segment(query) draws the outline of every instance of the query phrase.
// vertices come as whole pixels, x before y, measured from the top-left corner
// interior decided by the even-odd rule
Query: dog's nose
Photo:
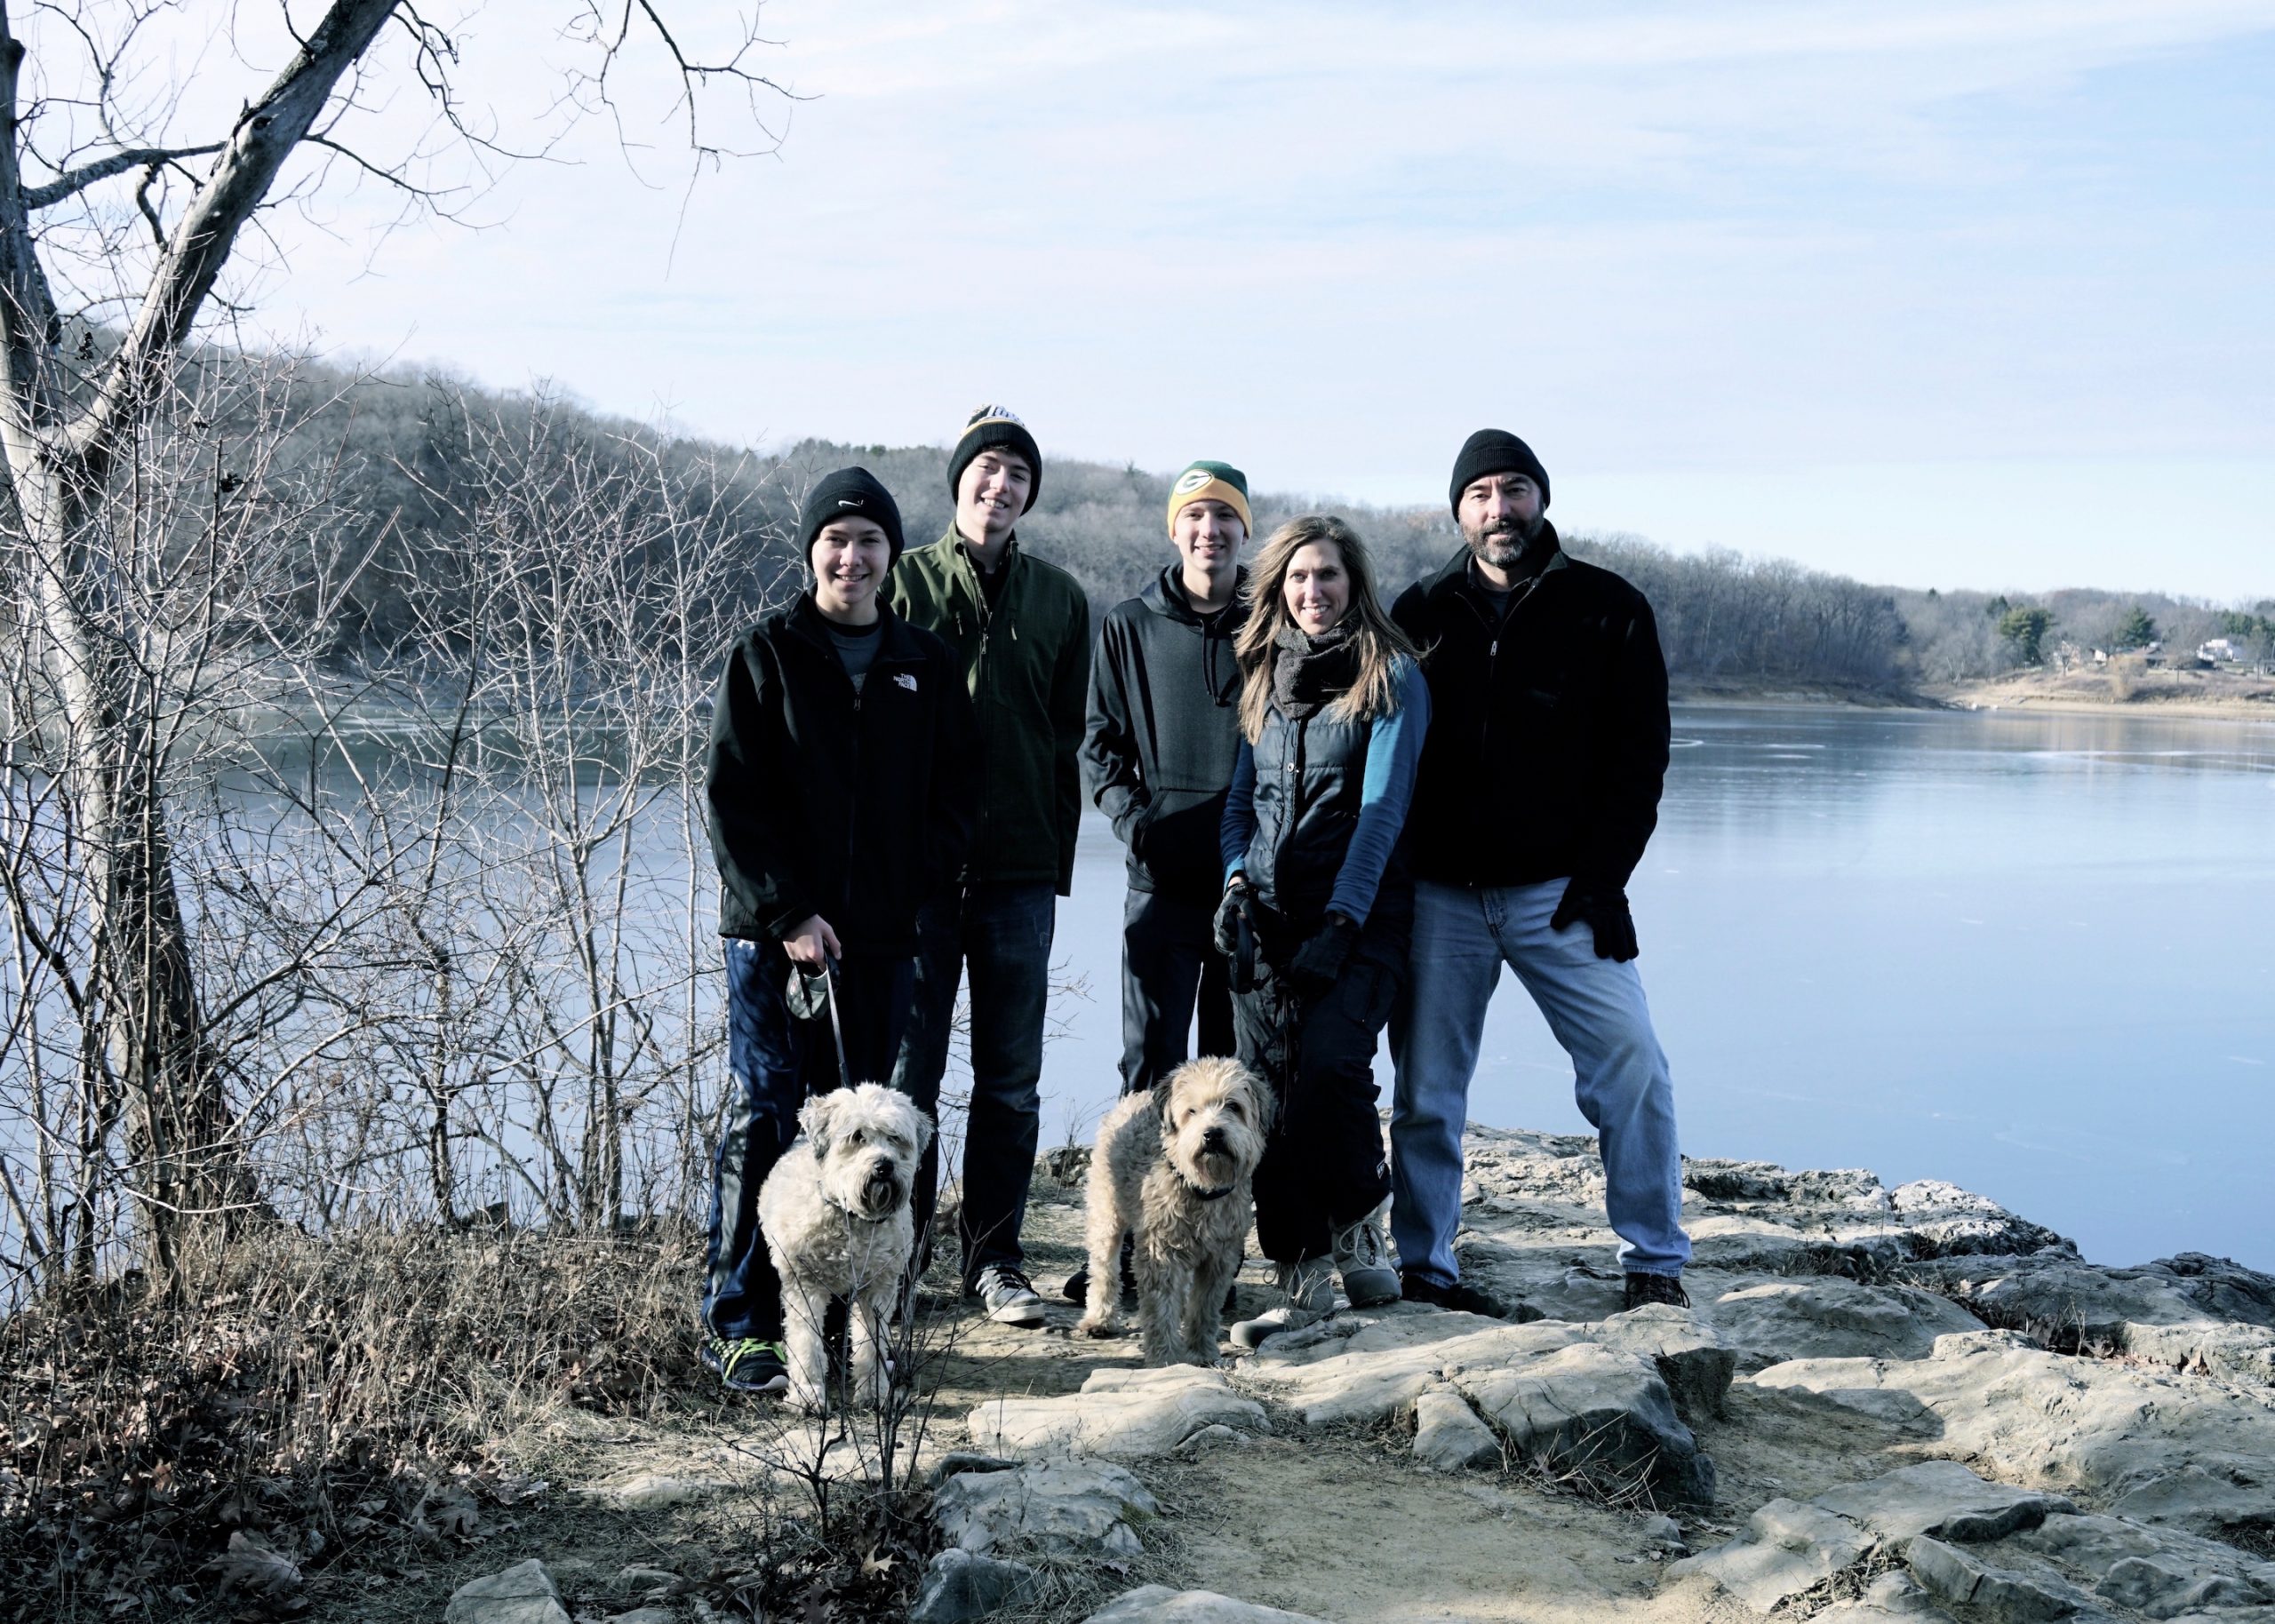
[[[1202,1138],[1203,1148],[1213,1150],[1221,1150],[1226,1145],[1228,1135],[1221,1126],[1212,1126],[1204,1132]]]

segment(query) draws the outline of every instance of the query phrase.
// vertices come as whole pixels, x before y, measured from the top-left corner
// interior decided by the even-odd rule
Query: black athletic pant
[[[1270,1082],[1277,1095],[1274,1125],[1254,1182],[1257,1238],[1266,1256],[1283,1266],[1330,1253],[1333,1233],[1372,1212],[1389,1194],[1388,1169],[1372,1067],[1377,1043],[1407,974],[1407,932],[1371,921],[1336,983],[1323,996],[1306,1004],[1287,996],[1278,969],[1302,938],[1289,931],[1279,943],[1267,936],[1257,989],[1233,997],[1239,1059]]]
[[[1120,1065],[1123,1095],[1147,1089],[1192,1056],[1193,1021],[1198,1015],[1198,1053],[1204,1057],[1235,1054],[1233,1015],[1225,961],[1213,948],[1214,905],[1131,888],[1126,901],[1122,976],[1122,1058]]]

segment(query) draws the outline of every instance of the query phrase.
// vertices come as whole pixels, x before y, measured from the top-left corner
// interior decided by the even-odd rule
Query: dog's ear
[[[808,1100],[800,1111],[798,1121],[802,1132],[809,1138],[816,1160],[826,1160],[834,1142],[835,1119],[841,1095],[834,1092],[817,1095]]]
[[[1173,1072],[1168,1076],[1157,1078],[1149,1089],[1150,1103],[1164,1134],[1168,1134],[1169,1111],[1177,1073]]]
[[[919,1109],[913,1112],[916,1120],[915,1148],[920,1157],[933,1141],[936,1132],[935,1124],[930,1115]]]

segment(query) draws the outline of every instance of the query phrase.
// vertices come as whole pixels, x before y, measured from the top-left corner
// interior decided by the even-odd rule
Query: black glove
[[[1576,921],[1585,921],[1592,930],[1596,957],[1624,963],[1639,956],[1640,950],[1629,905],[1623,889],[1576,878],[1570,880],[1550,921],[1552,930],[1561,931]]]
[[[1214,917],[1212,927],[1214,943],[1218,952],[1229,958],[1237,954],[1241,925],[1247,918],[1247,887],[1243,881],[1227,885]]]
[[[1334,985],[1357,944],[1361,927],[1343,913],[1330,912],[1321,927],[1303,943],[1283,972],[1288,990],[1297,998],[1308,1001],[1326,994]]]

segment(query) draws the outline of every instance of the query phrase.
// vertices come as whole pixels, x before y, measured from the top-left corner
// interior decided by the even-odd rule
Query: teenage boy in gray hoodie
[[[1122,1092],[1145,1090],[1188,1058],[1197,1012],[1201,1054],[1226,1056],[1234,1051],[1227,967],[1212,945],[1212,917],[1223,888],[1218,832],[1237,752],[1241,681],[1233,645],[1247,612],[1238,558],[1251,529],[1246,475],[1224,462],[1190,464],[1171,485],[1167,529],[1178,557],[1138,595],[1119,604],[1106,616],[1091,667],[1082,765],[1087,789],[1127,848],[1128,881],[1122,973]],[[1086,1268],[1067,1280],[1064,1294],[1081,1302],[1090,1286]]]

